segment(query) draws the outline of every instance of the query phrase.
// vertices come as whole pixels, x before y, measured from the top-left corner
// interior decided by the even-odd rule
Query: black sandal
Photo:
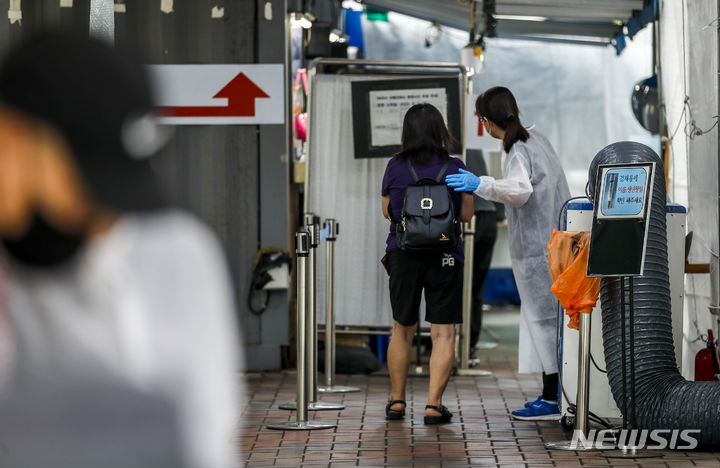
[[[426,405],[425,409],[432,409],[442,414],[439,416],[424,416],[424,424],[428,425],[435,424],[439,424],[448,423],[451,421],[453,414],[444,406],[440,406]]]
[[[403,400],[391,400],[386,406],[386,419],[391,420],[397,420],[402,419],[405,415],[405,409],[408,404]],[[398,403],[402,403],[405,407],[401,411],[391,409],[391,406]]]

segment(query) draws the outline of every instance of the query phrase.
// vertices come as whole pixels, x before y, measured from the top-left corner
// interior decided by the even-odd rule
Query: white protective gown
[[[228,468],[234,465],[234,449],[231,442],[237,423],[237,377],[239,348],[231,286],[224,256],[215,236],[203,225],[190,216],[178,211],[123,217],[106,235],[87,246],[73,263],[59,272],[33,271],[18,269],[10,271],[6,300],[14,344],[16,382],[32,385],[50,384],[66,374],[81,373],[113,379],[134,389],[163,397],[178,411],[179,427],[187,457],[192,468]]]
[[[552,284],[547,257],[547,245],[553,230],[557,225],[558,215],[565,201],[570,198],[569,188],[559,158],[545,136],[531,128],[530,137],[526,142],[519,141],[514,144],[508,153],[503,154],[502,165],[503,180],[482,175],[480,185],[474,193],[484,198],[505,204],[508,221],[509,245],[512,267],[521,300],[521,312],[519,342],[519,373],[543,372],[550,374],[558,371],[556,326],[557,302],[550,290]]]

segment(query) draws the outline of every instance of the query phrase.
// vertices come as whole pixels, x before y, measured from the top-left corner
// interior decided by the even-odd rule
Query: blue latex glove
[[[330,227],[331,226],[327,225],[320,231],[320,240],[324,240],[329,236],[330,232]]]
[[[481,179],[469,171],[459,168],[460,173],[446,176],[445,181],[447,185],[456,191],[467,192],[473,192],[481,185]]]

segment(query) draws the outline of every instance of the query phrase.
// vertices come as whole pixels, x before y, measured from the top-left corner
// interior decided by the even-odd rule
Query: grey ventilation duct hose
[[[720,382],[687,382],[679,373],[676,362],[673,342],[666,234],[666,191],[663,162],[653,150],[643,144],[632,142],[619,142],[607,146],[596,155],[589,169],[590,195],[595,198],[598,165],[643,162],[656,162],[655,175],[650,209],[648,237],[643,276],[633,278],[634,302],[634,323],[635,403],[636,421],[632,420],[631,384],[629,366],[626,374],[628,419],[636,429],[700,429],[700,434],[693,434],[701,446],[720,445]],[[619,408],[624,407],[622,360],[630,364],[630,345],[628,337],[625,357],[622,348],[622,286],[620,278],[603,278],[601,285],[602,330],[607,373],[613,397]],[[626,330],[626,337],[630,336],[629,325]]]

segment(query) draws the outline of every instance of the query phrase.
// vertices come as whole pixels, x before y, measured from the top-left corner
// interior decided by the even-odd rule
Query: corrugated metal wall
[[[284,300],[275,300],[272,312],[259,317],[250,313],[246,304],[251,271],[261,237],[259,221],[260,206],[259,187],[260,173],[259,126],[177,126],[174,142],[155,159],[155,166],[182,205],[206,221],[217,233],[225,246],[237,290],[239,320],[247,346],[262,347],[263,353],[248,353],[249,368],[271,368],[280,366],[280,345],[287,343],[287,295],[281,293]],[[141,50],[149,63],[203,64],[208,63],[253,63],[257,61],[257,39],[256,0],[175,1],[174,12],[167,14],[160,12],[160,1],[125,0],[126,13],[115,13],[116,45],[134,45]],[[60,8],[58,0],[22,0],[23,23],[11,25],[7,19],[9,0],[0,0],[0,54],[34,32],[49,28],[71,29],[84,32],[88,30],[90,0],[74,0],[72,8]],[[276,227],[285,239],[287,231],[287,168],[284,174],[280,165],[275,182],[286,196],[278,202],[285,212],[271,214],[282,221]],[[284,51],[284,1],[274,0],[277,26],[283,29],[274,37],[265,39],[277,42],[276,49]],[[222,18],[211,18],[212,6],[225,8]],[[285,153],[283,144],[273,150]],[[279,162],[284,155],[278,154],[272,157]],[[285,244],[274,246],[287,248]]]

